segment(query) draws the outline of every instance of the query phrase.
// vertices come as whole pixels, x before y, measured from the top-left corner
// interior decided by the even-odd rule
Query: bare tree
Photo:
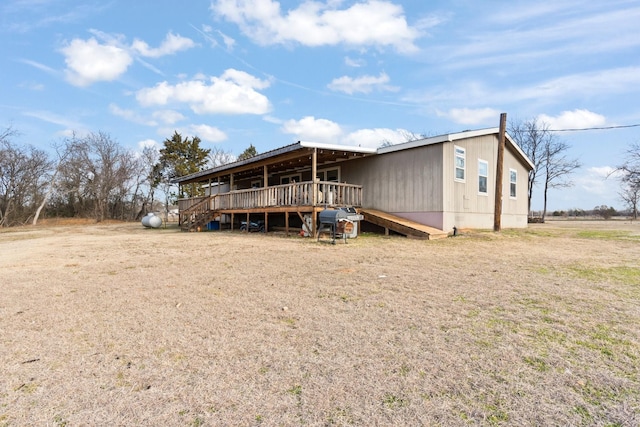
[[[616,169],[622,173],[621,178],[623,188],[620,194],[623,201],[625,201],[632,211],[633,218],[637,220],[637,215],[640,192],[640,143],[633,143],[626,152],[625,162]]]
[[[42,185],[52,165],[46,153],[29,145],[21,147],[14,144],[10,140],[16,133],[13,129],[9,128],[0,133],[0,226],[4,227],[24,223],[28,221],[42,197]]]
[[[237,158],[232,152],[224,150],[218,147],[213,147],[207,157],[209,167],[213,168],[230,163],[234,162]]]
[[[137,211],[134,217],[135,220],[138,220],[147,213],[149,209],[153,210],[153,206],[155,199],[155,191],[158,185],[155,178],[155,168],[158,162],[160,154],[158,148],[151,146],[145,146],[138,160],[137,168],[138,172],[135,179],[135,188],[133,194],[133,206]],[[138,197],[141,201],[139,211],[137,208],[137,203]],[[145,194],[144,189],[147,190]]]
[[[621,198],[625,203],[630,210],[631,214],[633,220],[637,220],[638,216],[638,205],[640,201],[640,185],[635,185],[627,184],[622,190],[619,194]]]
[[[411,131],[401,130],[400,135],[402,138],[402,142],[407,142],[421,140],[429,137],[426,133],[421,134],[417,134]],[[387,139],[384,139],[379,147],[380,148],[388,147],[394,145],[395,143]]]
[[[60,168],[60,190],[65,196],[72,215],[92,216],[99,222],[109,217],[116,217],[124,219],[125,203],[133,184],[137,166],[134,156],[126,151],[105,132],[92,133],[81,139],[75,139],[71,141],[70,153],[65,162]]]
[[[549,189],[554,188],[565,188],[574,185],[571,181],[567,180],[568,176],[577,169],[581,167],[581,163],[576,159],[571,159],[567,158],[566,153],[570,147],[567,143],[557,140],[553,134],[549,138],[545,138],[542,163],[544,168],[544,205],[542,215],[542,223],[546,217],[548,193]]]
[[[531,202],[533,194],[533,190],[539,177],[539,172],[544,168],[545,156],[545,146],[549,145],[554,136],[549,130],[548,125],[538,122],[536,118],[531,120],[511,122],[509,125],[508,133],[522,149],[532,162],[534,166],[533,170],[529,171],[528,178],[528,211],[531,212]]]
[[[40,215],[45,206],[54,192],[56,188],[58,176],[62,166],[71,153],[72,145],[69,139],[67,139],[60,145],[53,146],[57,156],[57,161],[52,162],[53,171],[50,177],[47,189],[43,196],[39,206],[37,208],[31,225],[36,225]]]

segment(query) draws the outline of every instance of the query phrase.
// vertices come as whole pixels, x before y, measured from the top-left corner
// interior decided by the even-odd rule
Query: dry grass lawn
[[[466,233],[456,238],[433,241],[363,236],[346,244],[328,245],[297,237],[223,232],[183,234],[174,228],[151,230],[135,224],[37,226],[0,231],[0,426],[46,425],[317,426],[511,425],[640,426],[640,225],[623,221],[563,222],[557,221],[517,231]]]

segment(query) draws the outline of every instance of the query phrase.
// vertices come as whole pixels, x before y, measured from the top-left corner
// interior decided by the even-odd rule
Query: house
[[[288,232],[290,227],[307,227],[312,234],[317,230],[317,213],[326,208],[354,207],[363,214],[365,220],[404,234],[429,238],[450,232],[454,228],[492,229],[494,222],[495,194],[499,129],[493,128],[442,135],[375,149],[300,141],[250,158],[175,179],[180,186],[195,185],[203,189],[203,196],[179,200],[180,222],[184,229],[202,228],[213,218],[234,228],[241,221],[259,219],[268,227],[282,227]],[[502,209],[501,224],[507,228],[527,227],[528,201],[527,194],[528,172],[534,168],[532,162],[510,136],[506,134],[506,145],[503,164]]]

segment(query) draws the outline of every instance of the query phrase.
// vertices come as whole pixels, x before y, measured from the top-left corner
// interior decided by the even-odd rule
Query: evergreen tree
[[[204,149],[200,147],[201,140],[196,136],[189,138],[183,138],[176,130],[171,138],[165,139],[164,146],[160,151],[160,157],[158,163],[154,169],[154,185],[157,186],[161,184],[168,188],[172,179],[192,174],[204,170],[207,165],[210,149]],[[200,194],[200,189],[195,186],[182,187],[177,195],[179,197],[192,197]]]
[[[250,146],[246,149],[245,149],[243,153],[238,156],[238,160],[245,160],[255,156],[258,154],[256,149],[251,143]]]

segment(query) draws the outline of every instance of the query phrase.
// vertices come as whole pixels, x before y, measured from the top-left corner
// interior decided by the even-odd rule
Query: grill
[[[320,234],[324,232],[329,232],[331,237],[331,243],[335,244],[337,234],[342,234],[342,235],[346,243],[346,235],[350,233],[353,229],[353,223],[348,218],[348,213],[344,210],[339,210],[325,209],[319,212],[318,242],[320,239]]]

